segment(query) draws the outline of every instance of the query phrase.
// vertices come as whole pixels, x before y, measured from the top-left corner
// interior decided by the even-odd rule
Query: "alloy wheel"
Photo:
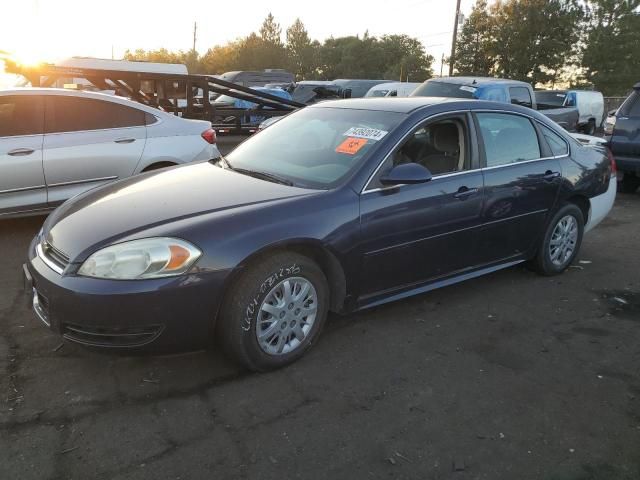
[[[578,225],[576,219],[571,215],[566,215],[559,220],[554,229],[549,244],[549,256],[552,263],[559,267],[564,266],[572,256],[575,250],[578,237]]]

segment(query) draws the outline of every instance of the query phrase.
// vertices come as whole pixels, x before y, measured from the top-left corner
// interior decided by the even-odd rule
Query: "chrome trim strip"
[[[88,179],[79,180],[49,184],[48,187],[56,187],[72,185],[84,183],[90,183],[102,181],[114,180],[118,178],[118,176],[110,176],[108,177],[104,177]]]
[[[46,185],[39,185],[37,186],[23,187],[14,189],[2,190],[0,190],[0,194],[11,193],[21,192],[26,191],[35,190],[39,189],[46,188]]]
[[[33,288],[33,295],[32,306],[35,313],[39,320],[43,322],[47,327],[51,328],[50,321],[48,321],[46,316],[40,305],[38,294],[35,288]]]
[[[55,272],[62,276],[63,273],[63,269],[61,268],[46,257],[42,249],[42,246],[39,242],[36,247],[36,251],[37,255],[43,262],[44,263]]]

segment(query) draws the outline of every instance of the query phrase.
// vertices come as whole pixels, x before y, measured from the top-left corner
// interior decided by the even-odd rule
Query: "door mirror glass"
[[[428,182],[432,179],[432,173],[425,167],[416,163],[406,163],[395,166],[386,174],[380,178],[380,183],[387,186],[405,184],[416,184]]]

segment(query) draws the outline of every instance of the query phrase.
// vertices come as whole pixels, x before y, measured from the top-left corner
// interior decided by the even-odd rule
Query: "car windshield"
[[[371,91],[365,96],[370,97],[384,97],[389,93],[389,89],[386,89],[382,90],[377,90]]]
[[[317,108],[307,107],[286,117],[260,132],[240,145],[226,157],[227,162],[232,168],[262,173],[281,178],[301,187],[325,189],[334,187],[358,167],[376,147],[378,143],[404,119],[407,115],[394,112],[361,110],[338,108]]]
[[[458,83],[451,83],[429,80],[416,88],[416,89],[410,96],[441,97],[466,98],[475,98],[474,94],[477,88],[475,87]]]

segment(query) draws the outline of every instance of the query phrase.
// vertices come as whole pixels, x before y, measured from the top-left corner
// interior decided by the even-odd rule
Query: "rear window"
[[[144,126],[146,122],[144,111],[136,109],[108,101],[74,97],[56,96],[48,96],[46,100],[45,123],[45,133],[54,133],[108,129]]]
[[[511,103],[531,108],[532,106],[532,100],[530,92],[528,88],[524,87],[510,87],[509,91],[511,99]]]
[[[568,146],[567,142],[558,134],[547,127],[541,126],[543,135],[552,152],[553,156],[561,156],[569,154]]]
[[[558,92],[535,92],[536,101],[538,105],[546,105],[556,107],[562,107],[564,103],[566,97],[566,93]]]
[[[464,98],[475,98],[474,95],[476,88],[472,86],[464,85],[457,83],[451,83],[429,80],[416,88],[410,96],[415,97],[441,97]]]
[[[625,115],[630,116],[636,117],[640,117],[640,96],[638,93],[634,92],[627,98],[621,107],[620,111]]]
[[[42,134],[43,126],[43,117],[42,102],[41,97],[17,95],[15,96],[4,96],[0,97],[0,137]]]

